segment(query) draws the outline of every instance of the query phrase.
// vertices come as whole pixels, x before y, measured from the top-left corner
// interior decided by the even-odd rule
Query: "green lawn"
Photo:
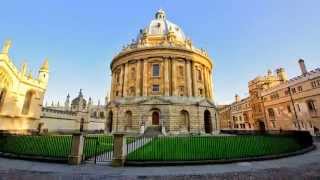
[[[155,138],[150,142],[132,153],[128,154],[127,159],[134,161],[181,161],[204,160],[225,160],[238,158],[253,157],[285,153],[295,151],[301,149],[300,145],[294,138],[285,136],[272,136],[250,135],[242,136],[206,137],[163,137]]]
[[[56,159],[66,160],[70,154],[71,148],[72,136],[68,135],[56,135],[51,136],[8,136],[0,138],[0,152],[12,153],[18,155],[35,156],[48,157]],[[112,136],[104,135],[89,135],[85,141],[84,152],[85,157],[88,158],[93,157],[96,150],[98,155],[99,154],[112,150],[113,140]],[[98,146],[96,146],[96,141],[97,143]]]

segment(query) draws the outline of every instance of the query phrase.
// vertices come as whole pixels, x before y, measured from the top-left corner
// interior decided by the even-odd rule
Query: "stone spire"
[[[65,106],[64,107],[66,111],[69,111],[70,109],[70,96],[68,92],[65,103]]]
[[[9,53],[9,49],[10,49],[12,43],[11,40],[6,40],[3,45],[2,52],[0,53],[4,54],[8,54]]]

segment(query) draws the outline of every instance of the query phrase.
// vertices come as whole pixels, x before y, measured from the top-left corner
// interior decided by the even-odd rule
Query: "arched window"
[[[0,92],[0,112],[1,112],[4,105],[4,103],[7,91],[5,90],[7,89],[1,89]]]
[[[26,94],[23,106],[22,113],[23,114],[29,114],[30,109],[32,101],[33,95],[34,97],[34,92],[32,91],[28,91]]]
[[[269,117],[270,119],[274,119],[275,118],[275,114],[273,109],[271,108],[269,108],[268,111]]]

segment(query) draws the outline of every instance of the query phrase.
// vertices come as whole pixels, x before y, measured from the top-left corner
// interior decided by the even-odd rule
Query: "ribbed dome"
[[[173,23],[166,19],[166,15],[164,11],[160,9],[157,12],[155,15],[155,19],[153,19],[147,27],[140,31],[140,33],[138,36],[138,40],[142,38],[143,34],[147,35],[148,36],[167,36],[168,33],[171,32],[175,35],[177,40],[181,41],[185,41],[186,39],[185,35],[181,28],[177,25]]]

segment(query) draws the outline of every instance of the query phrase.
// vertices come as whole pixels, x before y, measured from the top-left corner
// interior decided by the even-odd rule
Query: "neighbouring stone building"
[[[250,104],[250,99],[249,97],[241,99],[240,99],[239,95],[235,95],[235,102],[231,104],[231,116],[231,126],[233,129],[237,129],[250,130],[254,129],[253,111],[252,110]]]
[[[300,59],[299,62],[301,70],[301,75],[293,78],[272,88],[263,91],[261,94],[262,100],[263,98],[265,112],[266,116],[265,115],[267,129],[276,130],[284,129],[287,130],[305,130],[309,131],[313,134],[319,134],[320,124],[320,68],[311,71],[307,71],[304,60]]]
[[[233,129],[231,114],[231,105],[229,104],[225,105],[219,105],[217,106],[218,112],[218,119],[220,123],[218,124],[220,125],[219,129],[222,130],[228,130]]]
[[[59,105],[59,101],[55,106],[53,102],[50,106],[46,105],[42,108],[41,119],[41,131],[46,132],[54,132],[65,133],[79,131],[91,132],[98,131],[104,131],[106,127],[106,105],[102,105],[98,100],[98,104],[94,105],[91,98],[89,96],[88,102],[85,98],[81,90],[80,89],[78,96],[70,102],[70,95],[68,94],[65,101],[64,105]],[[108,100],[106,97],[106,103]]]
[[[248,84],[250,96],[241,100],[237,96],[237,100],[230,105],[225,105],[219,109],[219,114],[221,129],[239,129],[246,130],[250,129],[249,126],[237,125],[239,121],[244,120],[246,115],[251,125],[251,130],[308,130],[313,135],[319,133],[320,123],[320,115],[319,111],[320,103],[320,68],[311,71],[307,71],[304,62],[301,58],[299,62],[302,74],[288,80],[285,70],[282,68],[277,69],[275,75],[269,70],[267,75],[257,77]]]
[[[9,51],[11,46],[11,41],[6,41],[3,46],[2,50],[0,53],[0,131],[24,131],[37,130],[38,127],[41,126],[40,117],[43,100],[44,95],[47,87],[49,75],[49,69],[48,60],[45,60],[43,64],[39,69],[37,77],[33,77],[32,73],[28,69],[26,63],[22,64],[20,71],[13,63],[9,55]]]
[[[216,119],[216,109],[213,100],[213,84],[212,80],[213,62],[205,51],[201,49],[197,49],[185,35],[180,27],[167,20],[164,10],[159,10],[155,15],[155,17],[146,28],[141,29],[136,39],[122,50],[119,54],[114,57],[110,67],[112,72],[111,99],[107,107],[107,127],[109,132],[125,131],[135,133],[143,133],[149,129],[158,129],[162,134],[201,133],[210,133],[217,132],[218,128],[218,122]]]

